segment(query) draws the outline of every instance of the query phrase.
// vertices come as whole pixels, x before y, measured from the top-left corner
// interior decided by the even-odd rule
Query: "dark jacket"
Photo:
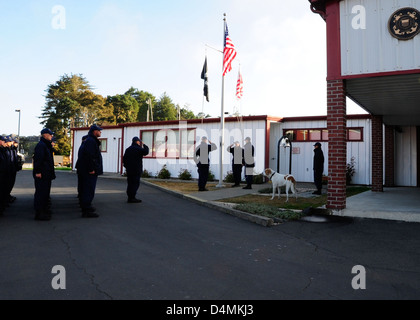
[[[323,173],[324,169],[324,157],[322,149],[318,147],[314,149],[313,168],[313,170],[318,172]]]
[[[83,174],[88,174],[91,172],[95,171],[95,175],[103,175],[103,163],[102,156],[100,148],[101,143],[97,137],[93,135],[93,132],[89,132],[88,137],[84,143],[79,149],[79,153],[78,157],[77,166],[78,173]]]
[[[137,143],[133,142],[131,146],[126,149],[123,158],[123,163],[128,175],[135,175],[143,173],[143,157],[149,154],[149,148],[147,145],[139,146]]]
[[[196,148],[195,159],[195,161],[197,165],[208,165],[210,164],[209,153],[217,149],[217,147],[214,143],[208,144],[204,142],[200,142],[202,143]]]
[[[10,158],[8,154],[7,149],[6,147],[0,147],[0,174],[3,176],[8,174],[9,173],[10,163]],[[0,183],[3,183],[3,181],[0,181]]]
[[[255,154],[254,155],[255,150],[253,145],[249,142],[244,145],[243,152],[243,165],[248,168],[252,168],[255,167],[255,162],[254,158]]]
[[[243,149],[239,146],[231,147],[229,146],[227,150],[230,153],[233,155],[232,160],[232,165],[243,165]]]
[[[47,140],[42,137],[39,142],[35,148],[33,159],[33,178],[37,174],[41,174],[43,179],[53,180],[56,178],[54,166],[54,161],[52,149],[51,142]]]

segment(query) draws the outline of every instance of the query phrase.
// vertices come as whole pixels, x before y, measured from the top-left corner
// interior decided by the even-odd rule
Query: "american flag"
[[[224,49],[223,56],[223,76],[225,76],[227,72],[231,71],[232,69],[231,63],[233,61],[237,54],[234,46],[230,38],[228,32],[228,28],[226,24],[225,33]]]
[[[243,95],[243,81],[242,76],[240,70],[238,74],[237,86],[237,90],[236,95],[237,99],[241,99]]]

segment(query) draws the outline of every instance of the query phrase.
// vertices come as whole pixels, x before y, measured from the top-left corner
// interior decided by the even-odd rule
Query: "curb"
[[[188,200],[200,205],[223,212],[248,221],[267,227],[274,225],[274,220],[270,218],[251,214],[238,210],[222,206],[215,203],[204,200],[188,195],[183,194],[172,190],[167,189],[147,181],[143,180],[142,179],[142,183],[146,184],[146,185],[165,192],[182,199]]]

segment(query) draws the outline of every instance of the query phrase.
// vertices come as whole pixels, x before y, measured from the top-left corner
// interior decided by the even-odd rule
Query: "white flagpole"
[[[219,167],[219,183],[216,187],[220,188],[225,187],[223,183],[223,165],[224,143],[224,133],[225,129],[224,110],[224,84],[223,65],[223,61],[222,64],[222,84],[221,105],[221,124],[220,128],[221,132],[220,140]],[[226,14],[224,14],[224,16],[223,41],[225,41],[226,35],[225,36],[226,28]]]

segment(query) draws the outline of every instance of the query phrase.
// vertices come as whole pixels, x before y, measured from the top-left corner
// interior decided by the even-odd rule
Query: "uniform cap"
[[[100,131],[104,130],[103,129],[96,125],[92,125],[90,128],[90,132],[96,131],[96,130]]]
[[[54,135],[54,134],[50,129],[46,128],[41,131],[41,135],[46,134]]]
[[[140,141],[141,143],[141,139],[138,137],[133,137],[132,142],[135,142]]]
[[[321,147],[321,143],[318,142],[314,144],[314,146],[318,146]]]

